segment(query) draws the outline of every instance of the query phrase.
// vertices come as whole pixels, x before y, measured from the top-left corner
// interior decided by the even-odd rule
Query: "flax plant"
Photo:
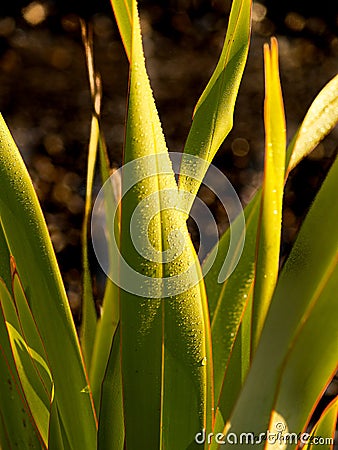
[[[93,108],[88,158],[86,201],[82,238],[83,254],[83,320],[79,340],[73,321],[53,247],[30,176],[3,118],[0,124],[0,449],[171,450],[216,449],[227,443],[242,449],[247,443],[258,449],[283,448],[312,448],[316,437],[328,438],[323,448],[332,448],[338,408],[337,397],[323,411],[317,423],[309,429],[312,413],[337,369],[338,315],[337,225],[338,213],[337,192],[338,164],[335,160],[301,227],[293,247],[283,267],[279,268],[281,226],[284,189],[289,173],[336,125],[338,118],[338,76],[329,81],[315,99],[292,141],[287,145],[282,91],[279,76],[277,39],[264,46],[265,80],[264,124],[265,128],[265,160],[262,186],[201,265],[189,235],[186,222],[199,189],[215,155],[233,125],[234,108],[249,49],[251,16],[251,0],[233,0],[223,49],[213,75],[197,103],[176,178],[165,141],[145,65],[141,31],[136,0],[110,0],[130,66],[124,154],[120,177],[112,177],[100,123],[101,81],[95,70],[92,40],[82,24]],[[88,238],[97,216],[94,210],[91,224],[92,189],[97,159],[103,187],[98,210],[103,218],[102,236],[106,237],[107,277],[100,318],[95,314],[88,251]],[[236,236],[235,249],[228,256],[232,235]]]

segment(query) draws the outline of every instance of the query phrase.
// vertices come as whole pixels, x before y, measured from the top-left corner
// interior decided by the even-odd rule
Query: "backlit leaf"
[[[336,225],[338,217],[338,207],[334,199],[337,191],[338,161],[336,159],[302,226],[295,244],[279,278],[259,344],[247,379],[225,430],[234,433],[239,433],[250,430],[257,434],[266,430],[276,431],[276,422],[282,422],[283,427],[290,432],[303,430],[316,403],[336,370],[338,331],[335,323],[338,312],[338,297],[331,294],[338,289],[337,251],[338,247],[338,231]],[[325,235],[325,239],[317,238]]]
[[[211,356],[207,358],[209,347],[206,342],[205,305],[204,287],[198,283],[200,275],[198,261],[186,228],[186,215],[173,207],[177,204],[178,191],[145,69],[136,5],[133,1],[132,10],[132,29],[130,83],[124,164],[122,174],[121,247],[122,256],[130,268],[139,271],[147,280],[138,284],[120,268],[121,282],[125,287],[120,292],[122,380],[127,447],[163,448],[173,448],[178,440],[184,449],[192,444],[196,431],[204,427],[207,420],[211,423],[211,395],[207,393],[206,379],[211,368]],[[130,236],[131,220],[137,205],[140,209],[134,239],[144,237],[138,242],[141,246],[146,243],[145,237],[149,236],[154,259],[142,256],[135,248]],[[180,250],[173,260],[165,262],[164,255],[156,259],[158,253]],[[128,163],[135,161],[135,169],[128,170]],[[132,292],[142,288],[144,296]]]
[[[287,155],[288,169],[288,173],[305,157],[315,148],[318,144],[333,128],[337,124],[338,118],[338,74],[319,92],[309,109],[292,144],[289,149]]]
[[[322,450],[332,450],[334,446],[335,437],[338,414],[338,395],[325,409],[322,414],[310,433],[307,433],[302,439],[309,442],[304,446],[304,450],[313,450],[319,445]]]
[[[16,303],[11,297],[8,291],[0,283],[1,295],[1,305],[4,315],[7,329],[16,369],[22,389],[33,419],[45,448],[48,444],[49,423],[50,413],[50,406],[53,399],[53,382],[51,374],[43,354],[39,353],[35,350],[41,350],[42,346],[34,324],[30,315],[24,304],[25,300],[19,286],[15,287]],[[25,337],[25,330],[30,335]],[[26,317],[23,315],[25,309]]]
[[[264,174],[257,241],[257,250],[255,272],[252,326],[252,349],[256,348],[267,313],[278,276],[280,248],[282,213],[282,204],[284,183],[286,141],[286,129],[282,93],[280,84],[278,64],[278,51],[277,40],[273,38],[271,42],[271,50],[266,43],[264,50],[265,72],[265,97],[264,112],[265,134],[265,155]]]
[[[206,164],[202,164],[196,168],[195,178],[181,176],[179,180],[179,188],[196,195],[205,173],[215,154],[233,126],[233,114],[238,91],[247,59],[250,37],[251,13],[251,0],[233,0],[228,27],[222,52],[214,72],[207,86],[201,96],[195,108],[193,120],[184,149],[184,153],[195,155],[206,161]],[[186,173],[184,166],[181,173]],[[184,209],[190,210],[189,204]],[[183,164],[188,161],[183,158]]]
[[[69,305],[49,235],[34,188],[23,161],[2,117],[0,121],[0,176],[1,180],[0,201],[0,218],[9,250],[15,259],[18,272],[38,330],[48,355],[50,369],[55,385],[55,397],[65,429],[74,445],[93,448],[96,440],[96,423],[91,396],[82,394],[81,390],[88,384],[79,347],[78,340]],[[63,376],[67,366],[67,377]],[[74,421],[75,416],[78,420]]]

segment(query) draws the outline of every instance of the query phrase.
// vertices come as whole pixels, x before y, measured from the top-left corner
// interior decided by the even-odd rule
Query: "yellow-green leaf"
[[[88,234],[89,222],[92,204],[92,195],[93,183],[95,172],[95,166],[100,134],[99,123],[99,119],[101,100],[100,78],[95,71],[93,59],[92,37],[90,30],[87,29],[84,23],[82,23],[82,37],[86,55],[86,63],[91,93],[92,107],[92,114],[88,152],[87,172],[85,205],[81,239],[82,245],[83,286],[82,312],[80,336],[82,350],[87,369],[89,371],[94,344],[97,319],[93,294],[93,288],[88,256]]]
[[[192,442],[196,431],[205,427],[208,420],[211,425],[212,411],[211,391],[207,392],[207,376],[212,387],[210,372],[211,358],[206,318],[207,312],[203,284],[198,283],[201,276],[199,264],[186,227],[186,213],[175,208],[179,205],[178,191],[145,68],[136,4],[132,1],[132,30],[130,68],[130,86],[122,184],[121,230],[120,290],[121,345],[122,377],[126,446],[151,449],[174,448],[176,441],[186,449]]]
[[[338,74],[330,81],[329,81],[316,97],[309,109],[287,153],[288,169],[287,174],[305,157],[315,148],[318,144],[333,128],[337,124],[338,118]]]
[[[0,321],[0,369],[1,373],[0,382],[0,444],[1,448],[25,448],[26,444],[31,449],[41,450],[43,444],[40,434],[29,407],[23,390],[20,381],[14,358],[10,340],[4,317],[3,302],[13,302],[10,296],[8,289],[3,280],[0,280],[0,296],[1,300]]]
[[[41,341],[32,318],[25,298],[18,281],[13,281],[19,285],[14,288],[16,299],[14,300],[4,285],[0,283],[1,306],[3,311],[10,343],[17,373],[19,378],[22,389],[34,422],[44,445],[47,449],[48,441],[50,410],[51,404],[53,400],[54,389],[52,377],[46,359]]]
[[[201,164],[196,169],[195,177],[180,176],[179,185],[180,189],[187,191],[195,195],[198,190],[207,169],[218,149],[233,126],[233,118],[235,103],[247,58],[250,38],[251,12],[251,0],[233,0],[227,31],[222,52],[214,72],[207,86],[201,96],[195,108],[193,120],[184,149],[184,153],[195,155],[205,160],[206,164]],[[182,158],[182,173],[187,173],[183,164],[190,164],[189,159]],[[189,212],[193,196],[185,207]]]
[[[303,442],[308,442],[303,448],[306,450],[313,450],[319,446],[323,450],[331,450],[334,448],[336,427],[337,423],[338,413],[338,396],[333,400],[332,400],[322,413],[319,419],[313,428],[310,433],[304,433],[303,437]]]
[[[265,157],[264,174],[257,241],[257,252],[255,272],[252,329],[252,348],[256,349],[278,276],[281,232],[282,205],[284,182],[286,142],[286,130],[283,101],[278,68],[278,50],[277,41],[274,37],[271,41],[271,51],[267,43],[264,47],[265,73],[265,87],[266,91],[264,109],[265,137]]]
[[[85,395],[80,392],[88,383],[84,368],[76,331],[55,255],[43,215],[29,175],[19,152],[2,117],[0,121],[0,176],[1,180],[0,201],[0,218],[9,251],[14,256],[18,272],[38,330],[48,355],[50,368],[55,385],[55,401],[57,401],[64,428],[75,447],[79,445],[90,448],[95,447],[96,437],[96,421],[90,394]],[[66,366],[68,377],[63,376]],[[78,421],[72,420],[76,416]]]
[[[276,287],[259,344],[247,378],[225,431],[238,434],[250,430],[257,435],[267,430],[276,431],[277,421],[286,431],[298,433],[304,429],[315,406],[336,369],[338,354],[337,350],[338,332],[336,321],[338,310],[338,298],[335,294],[338,288],[338,272],[337,268],[338,256],[338,230],[336,225],[338,218],[338,205],[334,200],[337,192],[338,158],[331,169],[305,219],[293,248],[284,266]],[[264,448],[264,442],[256,448]],[[314,238],[323,235],[325,239]]]
[[[113,6],[114,13],[119,29],[120,34],[123,42],[126,54],[130,61],[131,53],[132,37],[133,15],[132,17],[133,0],[121,0],[117,1],[115,0],[111,0],[112,8]]]

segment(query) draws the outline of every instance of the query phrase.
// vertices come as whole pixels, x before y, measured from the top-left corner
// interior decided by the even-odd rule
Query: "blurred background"
[[[87,151],[91,111],[89,90],[79,23],[80,16],[93,26],[95,63],[103,79],[102,123],[112,164],[117,167],[121,164],[128,76],[128,66],[108,0],[85,2],[73,0],[11,0],[0,5],[0,109],[17,143],[29,169],[43,209],[62,272],[75,319],[79,321],[81,298],[81,267],[80,236],[84,205]],[[305,0],[282,1],[262,0],[253,3],[253,30],[248,62],[238,98],[233,129],[215,158],[215,165],[227,175],[244,205],[249,201],[262,178],[264,144],[263,113],[264,88],[263,81],[263,45],[273,34],[278,37],[280,48],[280,63],[287,121],[288,139],[292,137],[316,94],[338,71],[338,4],[333,1],[309,2]],[[189,129],[193,109],[217,62],[223,43],[231,4],[231,0],[140,0],[140,11],[147,65],[168,145],[171,151],[181,151]],[[292,174],[286,186],[282,259],[287,255],[303,217],[337,153],[338,133],[337,127],[331,134]],[[226,213],[212,193],[202,188],[201,194],[216,218],[221,233],[228,226]],[[198,238],[193,222],[190,231],[198,246]],[[95,188],[97,193],[99,187],[99,179]],[[101,293],[97,285],[97,297]]]

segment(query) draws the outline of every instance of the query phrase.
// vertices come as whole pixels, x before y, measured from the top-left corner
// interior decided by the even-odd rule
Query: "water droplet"
[[[205,356],[201,361],[201,365],[204,366],[206,366],[207,362],[207,357]]]
[[[88,385],[84,387],[81,391],[81,393],[90,393],[90,389]]]

